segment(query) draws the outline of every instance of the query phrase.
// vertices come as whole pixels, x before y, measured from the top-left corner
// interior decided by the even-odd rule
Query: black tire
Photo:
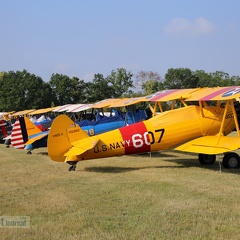
[[[216,159],[216,155],[203,154],[199,154],[198,159],[199,157],[199,162],[203,165],[213,165],[215,163]]]
[[[223,167],[229,169],[236,169],[240,168],[240,157],[237,153],[233,152],[228,152],[230,153],[225,154],[222,161]]]

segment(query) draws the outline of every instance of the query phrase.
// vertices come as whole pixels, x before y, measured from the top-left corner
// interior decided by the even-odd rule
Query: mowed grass
[[[30,228],[0,228],[0,239],[117,239],[239,239],[240,205],[240,179],[239,170],[231,170],[221,169],[218,161],[213,166],[204,167],[199,164],[196,155],[187,154],[171,151],[160,152],[151,154],[117,157],[79,162],[75,172],[68,172],[68,164],[52,162],[48,156],[46,148],[34,150],[32,155],[27,155],[25,151],[18,150],[0,145],[0,216],[30,216]],[[218,156],[219,161],[222,156]]]

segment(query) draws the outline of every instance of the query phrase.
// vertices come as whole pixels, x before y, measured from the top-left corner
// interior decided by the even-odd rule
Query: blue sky
[[[136,75],[140,70],[158,72],[163,79],[169,68],[189,68],[194,71],[201,70],[208,72],[223,71],[230,74],[240,76],[240,17],[239,13],[240,5],[240,0],[94,0],[0,0],[1,19],[0,24],[0,71],[16,71],[25,69],[31,73],[41,77],[44,81],[48,81],[53,73],[62,73],[71,77],[76,76],[85,81],[91,81],[95,73],[101,73],[105,77],[118,68],[124,68]]]

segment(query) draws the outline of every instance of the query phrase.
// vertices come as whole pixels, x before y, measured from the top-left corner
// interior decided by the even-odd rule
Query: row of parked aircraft
[[[209,165],[214,164],[217,154],[224,154],[222,162],[223,167],[228,168],[240,168],[240,158],[236,151],[240,146],[240,134],[239,130],[240,108],[239,102],[240,98],[240,86],[225,87],[163,90],[151,95],[138,98],[124,99],[108,99],[94,104],[78,105],[72,106],[66,105],[59,108],[51,109],[51,112],[63,112],[66,114],[59,114],[53,121],[49,130],[39,132],[37,128],[26,116],[19,118],[14,125],[12,135],[12,142],[13,146],[14,127],[23,136],[23,146],[27,146],[44,139],[47,147],[49,157],[54,161],[63,162],[70,164],[69,170],[76,170],[76,165],[79,161],[116,156],[149,152],[171,149],[186,152],[197,153],[200,163],[204,165]],[[85,128],[87,124],[91,124],[87,117],[85,112],[90,109],[97,109],[96,114],[95,125],[92,124],[89,129]],[[144,110],[136,110],[135,105],[141,103],[147,103],[154,103],[151,107],[151,117],[147,115]],[[114,128],[107,119],[120,117],[122,123]],[[171,101],[171,106],[170,110],[163,111],[163,103]],[[103,113],[102,108],[114,109],[114,113],[111,109],[108,117]],[[120,107],[126,107],[125,113],[116,110]],[[181,107],[175,109],[176,101],[181,102]],[[236,130],[237,136],[232,136],[228,134]],[[74,117],[70,118],[68,113],[74,113]],[[104,117],[106,122],[99,123]],[[85,120],[79,119],[85,114]],[[157,115],[157,107],[161,113]]]
[[[34,148],[45,147],[47,146],[47,139],[50,126],[54,118],[58,115],[64,113],[70,116],[85,132],[91,136],[137,122],[147,118],[146,111],[142,109],[136,109],[135,105],[131,105],[131,103],[139,103],[139,98],[125,98],[123,99],[108,99],[92,104],[68,104],[58,107],[33,110],[34,109],[15,112],[10,114],[8,113],[3,114],[3,117],[8,118],[8,121],[1,119],[5,122],[2,131],[2,137],[8,147],[11,143],[15,148],[22,149],[27,149],[29,154]],[[110,109],[110,112],[104,112],[102,108]],[[126,111],[123,112],[118,109],[125,107]],[[8,129],[8,134],[3,134],[6,128]],[[37,120],[36,116],[38,116],[41,115]],[[16,117],[20,117],[17,120]]]

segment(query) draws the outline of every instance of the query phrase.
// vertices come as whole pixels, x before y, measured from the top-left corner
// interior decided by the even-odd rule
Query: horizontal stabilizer
[[[3,140],[6,140],[11,139],[11,135],[6,136],[8,137],[3,138]]]
[[[38,135],[30,138],[25,144],[26,145],[28,145],[34,143],[34,142],[43,138],[48,135],[48,132],[45,132],[41,133]]]
[[[88,138],[86,139],[80,140],[73,143],[73,147],[66,153],[65,152],[64,156],[77,156],[82,154],[88,150],[89,150],[95,147],[99,141],[99,139],[96,139]]]
[[[210,154],[219,154],[231,151],[237,150],[240,146],[240,138],[236,137],[224,136],[218,137],[220,136],[205,136],[193,140],[186,143],[174,149],[175,150],[187,152],[197,153]]]

